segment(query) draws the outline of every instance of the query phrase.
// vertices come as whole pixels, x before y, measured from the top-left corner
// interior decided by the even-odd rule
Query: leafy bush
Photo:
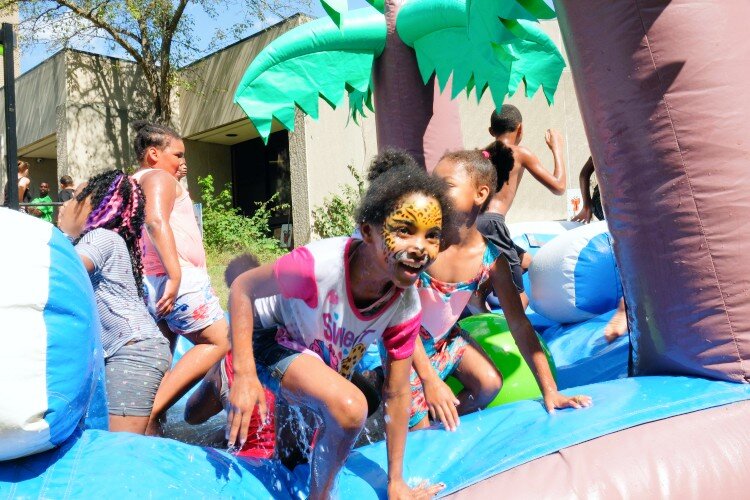
[[[254,214],[250,217],[243,216],[238,208],[232,206],[231,184],[226,184],[224,188],[216,195],[211,174],[206,176],[198,178],[203,205],[203,239],[207,252],[215,254],[249,252],[253,254],[263,263],[272,260],[285,252],[277,239],[273,238],[269,224],[271,215],[276,211],[284,209],[286,205],[275,204],[278,197],[277,193],[267,201],[257,203],[258,207]]]
[[[341,193],[325,198],[323,204],[314,208],[312,212],[313,220],[313,231],[322,238],[341,236],[348,236],[352,234],[356,226],[354,215],[364,191],[364,182],[361,176],[350,164],[347,168],[356,181],[356,187],[346,184],[340,186]]]

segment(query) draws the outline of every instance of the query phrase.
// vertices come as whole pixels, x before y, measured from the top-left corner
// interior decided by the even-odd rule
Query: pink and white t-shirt
[[[281,294],[255,301],[255,308],[263,327],[278,326],[276,339],[279,344],[301,352],[314,353],[333,369],[348,379],[370,344],[382,338],[387,352],[395,359],[405,359],[412,355],[421,320],[421,307],[416,288],[396,289],[374,315],[365,315],[355,306],[349,283],[349,255],[361,241],[343,237],[321,240],[296,249],[276,262],[274,270]]]

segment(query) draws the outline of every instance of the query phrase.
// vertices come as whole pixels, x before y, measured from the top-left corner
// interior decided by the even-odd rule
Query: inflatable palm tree
[[[235,94],[235,102],[241,106],[265,141],[269,137],[273,120],[293,131],[295,108],[317,119],[320,98],[335,108],[340,105],[346,94],[354,120],[376,104],[379,147],[392,146],[406,149],[429,165],[430,144],[461,146],[457,113],[450,114],[450,100],[462,92],[474,91],[478,100],[489,91],[497,107],[524,82],[527,96],[532,96],[540,87],[551,104],[564,64],[563,59],[555,45],[538,25],[537,20],[553,18],[556,12],[543,0],[387,0],[384,4],[371,0],[372,7],[346,12],[346,0],[323,0],[323,6],[330,16],[303,25],[281,36],[264,49],[248,68]]]

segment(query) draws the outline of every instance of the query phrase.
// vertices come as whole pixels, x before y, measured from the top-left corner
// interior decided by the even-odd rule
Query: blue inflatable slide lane
[[[409,435],[404,463],[404,475],[410,483],[443,482],[447,485],[444,495],[452,493],[519,465],[567,447],[648,422],[750,399],[750,386],[682,377],[644,377],[622,379],[576,388],[575,392],[591,394],[595,406],[581,410],[560,410],[549,416],[538,401],[521,401],[464,417],[457,432],[449,433],[439,428],[432,428]],[[28,497],[83,498],[101,495],[124,498],[224,497],[273,498],[304,497],[300,487],[305,481],[305,471],[299,467],[293,476],[274,462],[244,462],[222,451],[183,444],[175,441],[95,430],[87,430],[75,434],[59,448],[27,457],[0,463],[0,496],[6,498]],[[386,498],[386,446],[381,442],[354,450],[340,477],[338,492],[341,498]]]
[[[586,321],[569,325],[557,325],[547,328],[542,335],[555,362],[558,388],[563,389],[627,377],[628,369],[629,338],[627,334],[619,337],[609,344],[603,335],[603,331],[616,311],[612,311]]]

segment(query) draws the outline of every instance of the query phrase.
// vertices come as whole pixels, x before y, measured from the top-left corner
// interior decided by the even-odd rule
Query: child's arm
[[[29,189],[31,180],[27,177],[23,177],[19,182],[18,192],[19,202],[20,203],[22,203],[26,192]]]
[[[385,420],[388,463],[388,497],[392,499],[399,498],[410,498],[414,496],[430,498],[445,487],[440,484],[431,486],[427,485],[411,490],[403,478],[403,458],[407,431],[409,410],[411,395],[409,380],[412,357],[396,360],[389,354],[387,358],[386,376],[383,391],[384,407],[386,415]]]
[[[98,231],[85,234],[75,246],[76,252],[83,264],[88,274],[92,274],[96,271],[104,266],[106,261],[111,258],[114,248],[114,243],[113,239],[117,237],[110,233]]]
[[[592,213],[591,209],[592,205],[592,200],[590,190],[590,179],[594,172],[594,166],[592,157],[589,158],[582,168],[579,177],[579,182],[582,199],[582,207],[578,214],[573,217],[572,221],[579,222],[588,223],[591,221]]]
[[[252,342],[253,330],[253,301],[257,298],[270,296],[280,293],[274,270],[274,264],[267,264],[241,274],[234,281],[230,289],[229,307],[230,311],[230,334],[233,357],[234,379],[229,396],[230,408],[228,414],[228,424],[230,431],[228,441],[229,446],[243,446],[247,438],[247,429],[256,403],[263,422],[267,417],[267,408],[263,388],[258,378],[254,359]]]
[[[549,129],[546,133],[546,142],[552,153],[554,161],[554,171],[551,173],[544,168],[539,158],[526,148],[519,147],[518,150],[521,154],[520,161],[523,166],[531,173],[531,175],[554,194],[559,196],[564,194],[567,186],[567,177],[565,164],[563,158],[563,140],[561,134],[557,131],[553,129]]]
[[[548,412],[553,412],[555,408],[562,408],[567,407],[580,408],[591,405],[591,397],[581,395],[569,397],[559,393],[548,362],[536,334],[528,320],[522,307],[518,293],[512,281],[509,264],[504,257],[498,257],[491,269],[491,277],[495,292],[498,298],[513,337],[520,351],[532,372],[542,393],[545,406]]]
[[[425,400],[428,406],[430,414],[433,420],[439,419],[447,430],[454,431],[459,424],[459,418],[456,407],[459,403],[459,401],[445,382],[441,379],[433,368],[424,348],[421,338],[418,336],[415,343],[415,348],[412,362],[416,372],[422,382],[424,392]]]
[[[145,215],[145,228],[155,247],[167,275],[167,279],[162,296],[158,300],[156,304],[156,312],[163,317],[171,311],[178,293],[181,280],[181,271],[173,232],[169,224],[170,217],[176,197],[174,179],[165,172],[157,171],[143,178],[141,185],[146,200]]]

